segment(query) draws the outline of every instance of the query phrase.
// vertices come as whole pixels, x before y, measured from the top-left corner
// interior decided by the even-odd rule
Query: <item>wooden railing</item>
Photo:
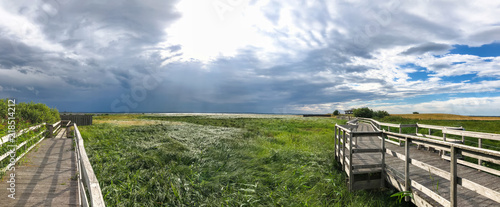
[[[493,200],[500,204],[500,192],[486,187],[465,178],[457,176],[457,164],[461,164],[499,176],[500,176],[500,171],[476,164],[456,159],[459,155],[472,157],[477,159],[500,164],[500,152],[446,141],[446,135],[441,139],[434,139],[434,137],[425,137],[409,134],[398,133],[380,130],[381,126],[397,127],[401,129],[403,127],[410,127],[410,125],[399,125],[387,123],[383,123],[370,119],[360,119],[360,121],[368,121],[375,130],[374,132],[358,132],[352,130],[352,125],[335,125],[335,134],[334,138],[335,152],[335,159],[340,162],[349,179],[348,185],[350,190],[377,188],[378,183],[376,179],[369,182],[354,180],[354,174],[361,173],[363,168],[365,173],[380,175],[380,186],[383,186],[385,181],[390,183],[401,191],[411,191],[412,187],[418,190],[444,206],[457,206],[457,185],[461,186]],[[410,178],[409,170],[410,164],[450,181],[450,198],[446,199],[419,183]],[[410,158],[410,146],[413,144],[429,147],[439,150],[445,151],[450,153],[449,159],[442,155],[443,158],[450,160],[450,172],[448,172],[421,161]],[[463,131],[462,128],[456,128],[428,125],[421,125],[417,124],[413,127],[421,128],[425,128],[442,130],[444,134],[451,134],[484,139],[499,140],[496,134]],[[381,163],[374,163],[362,165],[353,165],[353,154],[360,153],[376,153],[381,152]],[[380,148],[370,149],[357,149],[354,145],[356,137],[364,137],[362,136],[377,137],[381,140]],[[397,158],[404,161],[405,165],[405,172],[402,173],[386,165],[385,160],[386,154]],[[404,155],[386,148],[385,142],[400,145],[404,140],[405,153]],[[422,198],[418,194],[414,194],[414,198],[416,202],[425,203]],[[404,179],[404,184],[399,183],[396,178]],[[388,138],[398,139],[400,143],[391,141]]]
[[[48,124],[44,123],[21,130],[15,134],[17,138],[28,132],[38,129],[43,126],[46,125],[46,130],[43,131],[35,135],[21,143],[16,146],[16,151],[24,147],[25,151],[21,155],[17,156],[14,162],[10,162],[7,166],[0,169],[0,173],[4,172],[20,159],[26,155],[29,151],[46,138],[51,138],[61,130],[62,122],[66,122],[66,127],[70,125],[67,121],[59,121],[53,124]],[[13,135],[9,134],[0,139],[0,146],[7,143]],[[8,152],[0,156],[0,162],[1,162],[8,158],[12,153]],[[38,138],[41,137],[36,143],[29,143],[33,140]],[[66,130],[70,130],[67,127]]]
[[[359,118],[360,121],[370,123],[376,130],[383,130],[381,126],[387,126],[390,133],[390,127],[394,127],[399,128],[399,134],[402,134],[402,128],[409,127],[416,127],[415,133],[409,134],[411,135],[449,142],[453,143],[457,143],[465,144],[466,137],[476,138],[478,139],[477,148],[483,148],[482,140],[485,139],[487,140],[500,141],[500,134],[487,133],[479,132],[467,131],[462,127],[437,126],[433,125],[419,124],[405,124],[407,125],[400,124],[382,123],[372,119],[363,118]],[[489,172],[491,173],[491,168],[487,168],[481,165],[483,161],[488,161],[500,165],[500,160],[482,159],[482,157],[476,156],[466,153],[465,157],[466,156],[472,157],[477,159],[478,161],[476,165],[459,159],[459,163],[465,165]],[[440,130],[443,135],[442,137],[436,136],[431,135],[432,130]],[[390,135],[386,135],[390,138],[398,140],[400,145],[404,139],[396,136]],[[448,140],[447,135],[452,135],[461,136],[461,140],[449,139]],[[428,134],[422,134],[417,132],[422,128],[428,129]],[[442,159],[450,159],[444,155],[445,150],[438,148],[441,152]],[[423,144],[417,144],[418,147],[434,147],[434,146],[422,143]],[[497,170],[492,174],[500,175]]]
[[[74,138],[76,147],[75,148],[76,159],[78,175],[78,183],[80,198],[80,204],[84,207],[90,206],[95,207],[105,206],[101,190],[99,184],[89,160],[85,149],[82,137],[75,122],[74,122]]]
[[[8,158],[12,156],[10,151],[2,155],[0,155],[0,163],[1,163],[5,160],[9,160],[9,164],[7,166],[0,169],[0,174],[8,170],[12,165],[16,163],[33,148],[45,138],[45,136],[43,136],[46,131],[44,131],[35,135],[21,143],[17,145],[15,151],[16,151],[24,147],[25,151],[20,155],[19,156],[15,156],[15,160],[13,162],[8,159]],[[43,126],[46,123],[42,123],[44,124],[41,124],[24,129],[16,133],[16,137],[18,137],[26,133],[37,129]],[[13,135],[11,134],[10,134],[5,136],[0,139],[0,146],[7,144]],[[41,136],[43,137],[35,143],[29,143],[32,141],[40,137]]]

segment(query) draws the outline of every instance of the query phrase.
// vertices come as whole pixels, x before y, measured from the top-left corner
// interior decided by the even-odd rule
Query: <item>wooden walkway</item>
[[[410,176],[411,180],[416,181],[444,198],[450,198],[450,181],[417,167],[410,165]],[[496,191],[500,191],[500,177],[461,165],[457,165],[458,175],[459,176]],[[448,172],[450,172],[450,162],[442,159],[437,151],[425,149],[418,149],[412,145],[411,150],[410,158],[433,166]],[[458,206],[473,206],[477,207],[488,206],[500,206],[500,203],[485,197],[471,190],[458,186]],[[385,162],[388,173],[394,175],[400,186],[393,186],[399,189],[405,184],[404,174],[405,170],[405,165],[404,161],[387,154],[385,156]],[[358,154],[353,154],[353,165],[362,165],[379,164],[382,160],[381,153],[360,153]],[[370,137],[357,137],[357,145],[352,149],[366,149],[381,148],[381,139],[377,137],[372,136]],[[441,205],[412,186],[412,192],[416,193],[432,206],[441,206]],[[385,147],[390,150],[404,155],[406,148],[386,142]],[[364,124],[360,123],[354,131],[375,131],[369,124]],[[346,154],[348,154],[348,149],[346,149]]]
[[[46,138],[23,158],[25,160],[15,166],[15,200],[8,197],[10,193],[7,189],[8,185],[7,181],[10,173],[3,176],[0,186],[0,206],[79,206],[79,200],[77,174],[77,170],[75,160],[75,152],[73,148],[73,140],[66,138],[65,130],[60,130],[59,134],[54,138]]]

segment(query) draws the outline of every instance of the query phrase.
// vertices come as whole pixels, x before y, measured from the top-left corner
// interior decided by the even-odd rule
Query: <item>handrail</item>
[[[482,148],[438,140],[407,134],[384,131],[386,130],[371,132],[352,132],[346,128],[336,124],[335,126],[334,145],[334,151],[335,159],[340,162],[348,177],[350,190],[357,189],[364,189],[359,187],[363,181],[358,181],[353,177],[357,174],[353,170],[362,169],[369,169],[376,170],[382,168],[380,172],[381,187],[386,180],[401,191],[410,191],[412,187],[433,199],[442,205],[449,206],[457,206],[458,193],[457,188],[458,185],[475,192],[499,203],[500,203],[500,191],[492,189],[474,182],[474,181],[457,175],[457,164],[461,164],[500,176],[500,171],[482,166],[466,162],[458,159],[458,155],[463,155],[495,163],[500,164],[500,152]],[[450,152],[449,158],[443,158],[450,161],[450,170],[449,172],[410,157],[410,146],[412,143],[428,145],[438,149]],[[444,178],[450,181],[450,198],[446,199],[414,180],[410,179],[409,166],[412,165]],[[378,137],[381,141],[381,149],[365,149],[353,148],[353,137],[364,137],[362,136]],[[360,153],[373,153],[375,152],[382,152],[382,163],[365,163],[361,165],[353,165],[353,154]],[[405,155],[390,150],[385,147],[386,140],[385,136],[399,139],[404,141]],[[402,173],[385,165],[385,154],[401,159],[405,162],[405,172]],[[457,135],[463,135],[464,131],[443,127],[442,130],[448,130]],[[418,194],[414,194],[414,202],[427,203]],[[403,178],[404,183],[399,183],[395,177]],[[467,135],[475,135],[479,132],[468,132]],[[373,125],[378,124],[383,125],[384,123],[377,122],[373,123],[369,122]],[[372,183],[370,187],[376,187],[377,183]],[[363,122],[367,119],[361,119]],[[345,134],[349,134],[348,138]],[[496,134],[488,134],[493,136]]]
[[[82,137],[75,122],[73,125],[75,134],[74,138],[76,147],[75,148],[77,168],[78,172],[78,183],[80,195],[80,204],[85,207],[90,206],[94,207],[98,207],[105,206],[104,200],[102,194],[99,184],[87,155],[84,145]],[[87,195],[89,195],[90,200],[87,200]]]
[[[37,143],[33,144],[23,153],[20,156],[16,156],[16,158],[14,162],[12,162],[5,167],[0,169],[0,172],[4,172],[9,168],[10,168],[12,164],[16,163],[26,154],[35,146],[42,141],[45,137],[42,137]],[[16,136],[20,136],[27,132],[35,130],[39,128],[45,124],[46,123],[44,123],[24,129],[16,133]],[[17,150],[24,146],[30,141],[38,137],[43,135],[46,131],[44,131],[38,134],[18,145],[16,145],[16,150]],[[0,146],[9,141],[9,140],[12,135],[13,134],[8,134],[0,139]],[[0,156],[0,162],[8,157],[9,157],[11,152],[9,151]]]
[[[46,124],[44,123],[41,124],[24,129],[16,133],[16,136],[20,136],[27,132],[38,129],[39,128],[44,125]],[[9,140],[12,135],[13,134],[8,134],[6,135],[1,138],[0,139],[0,146],[9,141]]]

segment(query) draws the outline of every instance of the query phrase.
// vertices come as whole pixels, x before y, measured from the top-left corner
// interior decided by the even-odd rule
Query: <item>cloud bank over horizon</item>
[[[394,113],[409,113],[416,111],[423,113],[450,113],[466,115],[500,115],[500,3],[488,1],[365,1],[352,0],[334,1],[237,0],[129,1],[125,2],[76,1],[62,0],[30,1],[0,2],[0,56],[0,97],[13,97],[23,101],[43,102],[62,111],[95,112],[246,112],[269,113],[323,113],[365,106]]]

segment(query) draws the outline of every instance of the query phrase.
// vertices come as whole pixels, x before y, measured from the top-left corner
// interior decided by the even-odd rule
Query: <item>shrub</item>
[[[373,113],[373,117],[379,119],[379,118],[383,118],[390,115],[387,111],[381,110],[379,110]]]
[[[419,114],[419,112],[413,112],[413,114]]]
[[[365,108],[359,108],[354,110],[353,113],[355,117],[357,117],[372,118],[373,116],[373,110],[372,110],[367,107],[363,107]]]
[[[336,109],[333,113],[333,115],[339,115],[339,111],[337,110]]]
[[[50,123],[54,123],[60,120],[59,114],[58,110],[54,108],[50,108],[44,104],[31,102],[29,103],[16,103],[16,117],[19,121],[24,122],[32,123],[33,124],[37,124],[45,122]],[[8,104],[7,106],[8,99],[0,99],[0,112],[1,118],[6,118],[7,114]]]

